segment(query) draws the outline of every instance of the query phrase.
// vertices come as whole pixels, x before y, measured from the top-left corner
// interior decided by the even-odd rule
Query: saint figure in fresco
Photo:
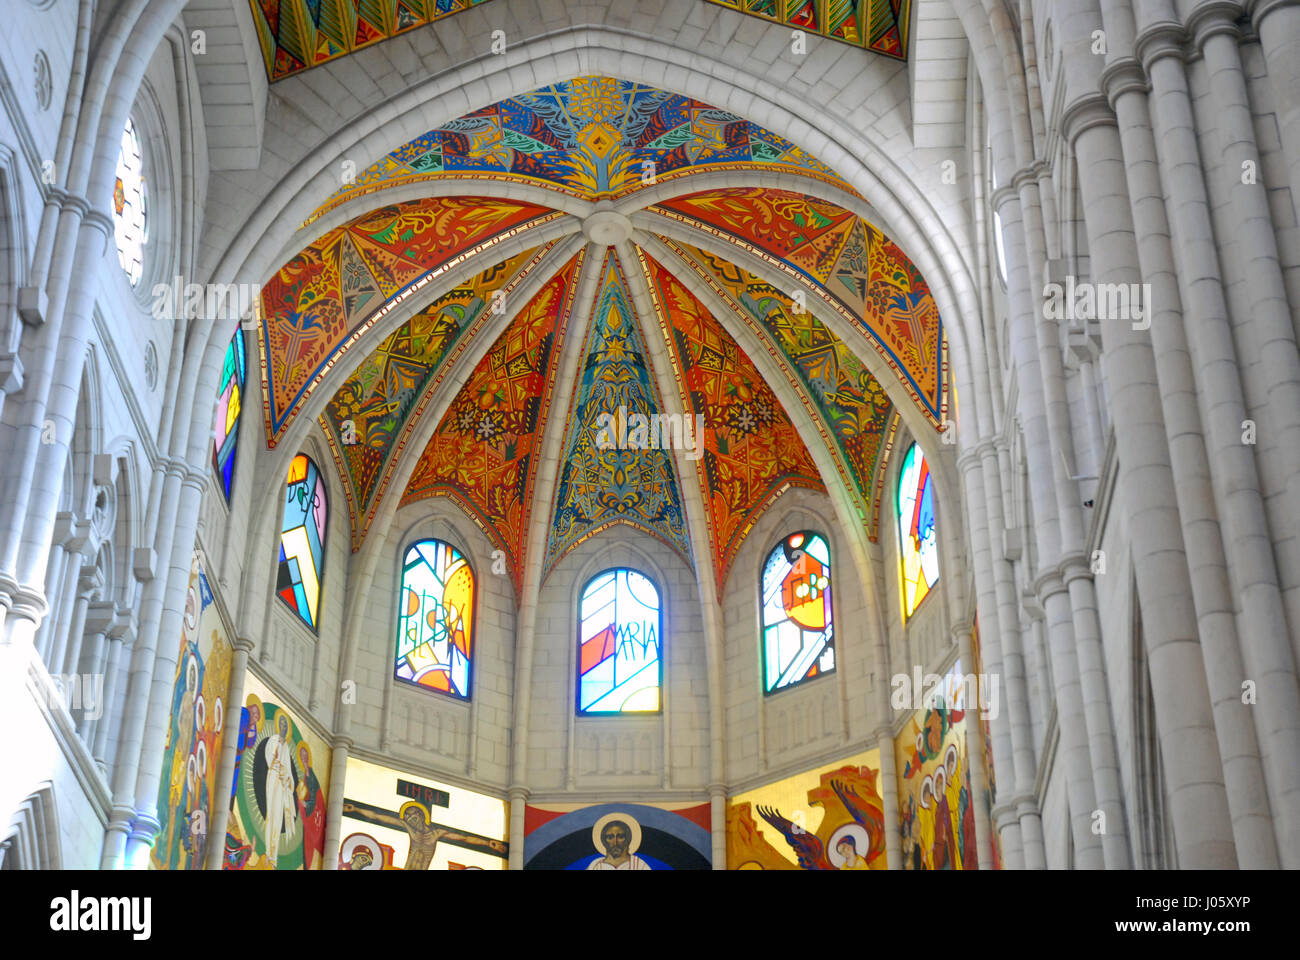
[[[605,848],[605,856],[590,863],[587,870],[650,870],[649,864],[630,851],[632,833],[629,823],[615,819],[605,823],[600,832],[601,845]]]
[[[354,871],[359,871],[364,870],[374,861],[374,855],[367,846],[357,846],[352,853],[351,859],[342,868],[343,870]]]
[[[290,723],[287,714],[279,713],[276,718],[275,732],[267,738],[265,753],[267,767],[265,780],[266,816],[265,838],[267,861],[273,870],[277,865],[281,832],[292,832],[295,815],[295,793],[290,742]]]
[[[315,869],[313,857],[319,857],[323,851],[325,820],[325,798],[317,777],[312,768],[310,746],[305,741],[298,743],[297,752],[301,774],[296,790],[296,801],[298,814],[303,824],[303,865],[305,869]]]

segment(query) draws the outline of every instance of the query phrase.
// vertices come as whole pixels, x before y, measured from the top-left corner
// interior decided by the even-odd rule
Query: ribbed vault
[[[263,290],[259,325],[268,446],[275,446],[304,409],[319,417],[347,491],[354,551],[388,495],[405,504],[436,495],[453,498],[503,552],[517,590],[527,563],[549,569],[573,547],[614,524],[631,524],[668,543],[691,565],[708,562],[720,593],[736,552],[762,511],[791,486],[843,490],[874,540],[885,464],[903,404],[914,424],[942,425],[947,403],[946,335],[928,286],[908,257],[870,222],[823,197],[853,195],[821,162],[750,122],[680,96],[608,77],[585,77],[501,102],[403,145],[324,202],[310,219],[336,222],[283,266]],[[534,483],[547,432],[562,432],[555,488],[540,499]],[[698,485],[706,531],[690,532],[684,484]],[[576,353],[575,379],[556,390],[564,352]],[[547,525],[540,555],[527,555],[530,523]],[[808,193],[753,186],[774,173]],[[802,433],[789,414],[793,404],[810,413]],[[740,347],[740,340],[768,355],[761,366]],[[638,422],[654,426],[648,447],[638,441]],[[660,445],[659,426],[675,431],[672,450]],[[614,449],[599,435],[614,417]],[[370,208],[339,224],[339,212]]]

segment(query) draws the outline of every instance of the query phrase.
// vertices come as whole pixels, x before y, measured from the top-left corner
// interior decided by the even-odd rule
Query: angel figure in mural
[[[766,808],[760,805],[755,807],[760,816],[783,835],[796,854],[799,867],[806,870],[832,870],[837,869],[827,856],[823,843],[815,834],[800,826],[795,825],[775,808]]]
[[[410,840],[407,858],[403,870],[428,870],[439,842],[443,839],[462,847],[483,849],[495,855],[505,857],[508,848],[504,842],[465,831],[457,830],[431,822],[428,808],[417,801],[404,802],[397,813],[344,798],[342,815],[407,832]]]
[[[266,771],[264,785],[266,804],[265,840],[267,862],[273,870],[277,866],[280,836],[282,832],[292,833],[296,813],[295,804],[295,786],[290,743],[290,722],[287,714],[279,713],[276,718],[275,730],[266,740],[265,751]]]
[[[650,866],[641,858],[635,855],[635,850],[640,846],[641,830],[636,820],[622,813],[614,813],[600,818],[593,829],[593,838],[598,850],[603,846],[606,856],[594,860],[587,866],[586,870],[651,870]]]

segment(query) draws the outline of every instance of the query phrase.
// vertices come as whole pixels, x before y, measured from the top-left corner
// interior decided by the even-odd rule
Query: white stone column
[[[508,870],[522,870],[524,865],[525,825],[526,802],[530,792],[521,786],[512,786],[509,791],[509,849]]]
[[[1295,210],[1300,216],[1300,3],[1295,0],[1244,0],[1267,63],[1269,82],[1272,89],[1284,156],[1288,168],[1292,202]]]
[[[1182,31],[1172,19],[1172,8],[1163,0],[1154,0],[1135,9],[1140,19],[1135,46],[1151,83],[1151,115],[1163,191],[1166,197],[1188,344],[1198,385],[1196,393],[1207,446],[1209,469],[1237,615],[1237,631],[1248,678],[1273,689],[1273,707],[1286,686],[1277,675],[1256,673],[1249,658],[1261,640],[1286,636],[1286,626],[1256,465],[1250,447],[1242,443],[1241,424],[1246,415],[1243,388],[1222,282],[1202,166],[1187,159],[1198,157],[1200,148],[1182,54]],[[1231,854],[1206,844],[1204,863],[1222,862]],[[1243,855],[1267,857],[1266,851],[1248,847],[1236,853],[1239,861]],[[1280,850],[1284,867],[1300,853]],[[1268,726],[1263,717],[1256,717],[1257,732]],[[1264,777],[1277,779],[1265,762]],[[1281,724],[1287,729],[1294,723],[1295,715]],[[1252,710],[1263,710],[1263,698]]]
[[[324,841],[322,870],[337,870],[339,865],[339,850],[343,832],[342,819],[342,808],[346,786],[347,763],[353,743],[349,736],[335,736],[332,741],[330,793],[326,811],[326,831]]]
[[[129,626],[129,616],[124,619],[121,629],[113,628],[108,633],[109,646],[105,671],[106,676],[104,688],[104,714],[97,719],[92,732],[92,755],[102,771],[107,775],[108,771],[106,748],[114,718],[120,716],[122,708],[120,693],[121,656]]]

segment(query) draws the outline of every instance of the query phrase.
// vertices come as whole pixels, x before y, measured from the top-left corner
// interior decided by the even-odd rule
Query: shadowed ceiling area
[[[517,588],[526,563],[542,564],[544,574],[578,544],[617,524],[630,524],[665,542],[689,564],[709,563],[720,591],[740,545],[766,507],[792,486],[823,490],[832,476],[875,540],[885,470],[903,402],[936,427],[947,412],[947,377],[944,329],[928,286],[908,257],[874,225],[823,197],[857,197],[828,168],[793,145],[744,119],[651,87],[607,77],[585,77],[495,104],[399,147],[321,205],[308,224],[346,204],[365,211],[317,236],[270,278],[260,298],[260,350],[268,446],[281,445],[304,410],[320,422],[346,490],[354,551],[389,496],[404,504],[439,495],[453,499],[503,552]],[[459,181],[467,194],[384,201],[394,188]],[[809,193],[741,184],[774,173]],[[537,489],[539,463],[548,456],[559,463],[552,488]],[[548,524],[540,555],[528,556],[530,522]],[[621,225],[607,238],[591,225],[603,216]],[[691,530],[689,500],[697,502],[704,529]],[[637,425],[651,425],[647,445]]]
[[[488,2],[484,0],[248,0],[268,79],[275,82],[391,38],[413,31]],[[712,3],[770,22],[855,46],[901,60],[906,58],[912,0],[707,0]]]

